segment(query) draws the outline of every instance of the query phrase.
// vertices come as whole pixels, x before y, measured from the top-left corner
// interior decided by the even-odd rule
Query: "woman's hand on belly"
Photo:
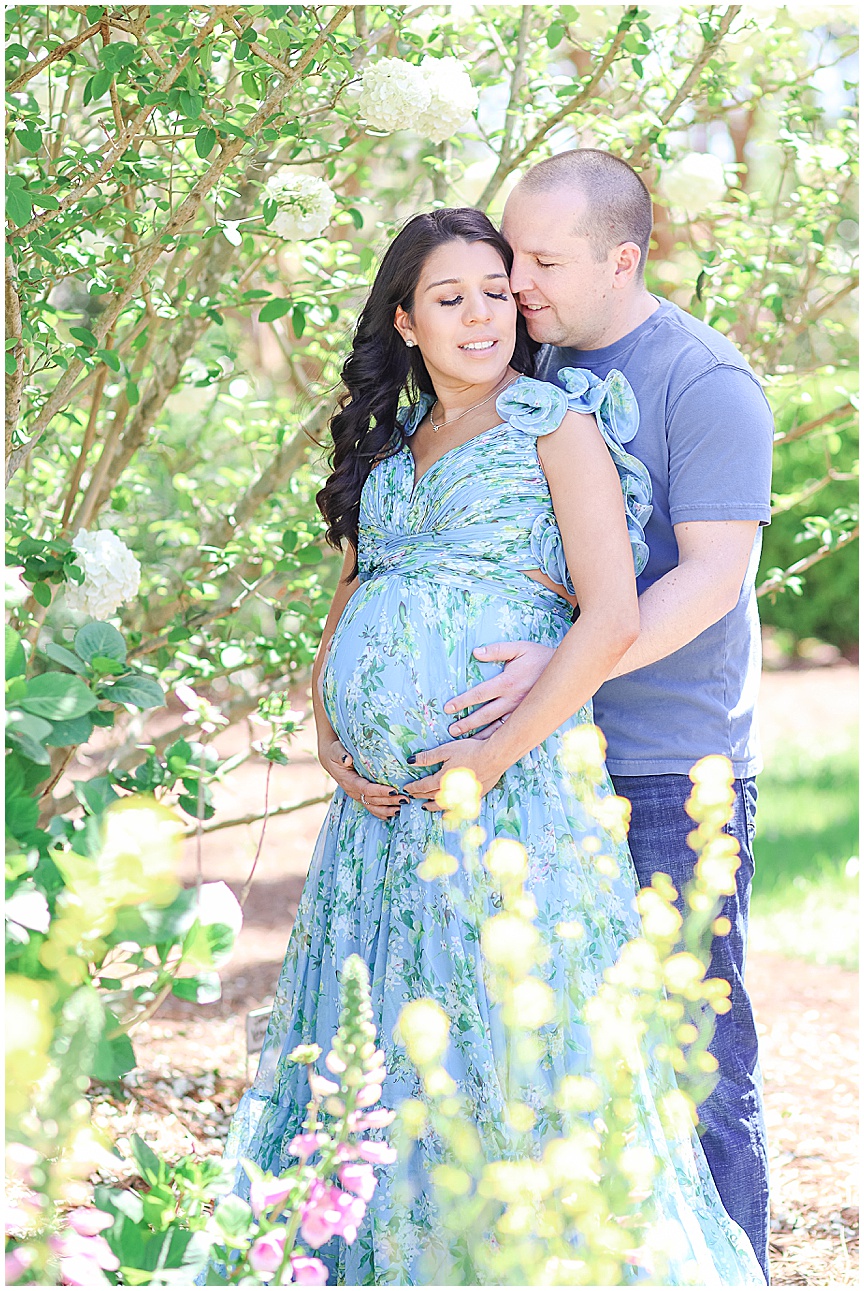
[[[486,794],[498,781],[507,768],[495,763],[490,755],[487,742],[477,737],[449,742],[441,746],[420,752],[408,758],[410,764],[418,768],[443,763],[435,773],[404,785],[404,792],[415,799],[423,802],[424,808],[431,811],[443,810],[434,800],[445,773],[456,768],[469,768],[480,782],[482,794]]]
[[[378,819],[389,820],[398,814],[402,804],[409,801],[405,793],[395,790],[389,785],[377,784],[364,779],[353,770],[353,759],[338,738],[329,738],[318,743],[318,758],[323,768],[352,799],[360,803]]]

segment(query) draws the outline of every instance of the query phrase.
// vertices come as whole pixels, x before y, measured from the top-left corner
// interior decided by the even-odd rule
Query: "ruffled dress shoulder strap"
[[[634,393],[623,372],[613,369],[602,379],[587,369],[566,367],[559,370],[557,378],[564,390],[569,408],[575,411],[593,414],[618,472],[624,498],[628,528],[637,576],[644,570],[649,555],[644,530],[652,511],[652,485],[648,470],[639,459],[625,450],[624,445],[632,440],[639,428],[639,407]]]
[[[548,382],[521,375],[508,386],[496,399],[496,408],[500,416],[515,428],[535,438],[551,433],[559,427],[568,409],[567,395],[558,386]]]

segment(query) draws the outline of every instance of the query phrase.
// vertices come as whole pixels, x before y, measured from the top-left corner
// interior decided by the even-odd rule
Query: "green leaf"
[[[644,73],[642,61],[636,58],[631,58],[631,65],[638,78],[642,78]]]
[[[105,13],[105,8],[102,6],[88,6],[86,10],[86,19],[88,24],[92,25],[99,21]]]
[[[116,41],[100,49],[97,57],[103,68],[112,73],[130,65],[137,58],[137,46],[131,42],[125,41]],[[93,98],[99,97],[94,90]]]
[[[551,49],[556,48],[561,42],[566,34],[565,27],[559,23],[552,23],[548,29],[546,35],[546,40],[547,46]]]
[[[32,126],[28,125],[29,126],[16,130],[15,137],[18,141],[27,151],[36,152],[42,147],[42,135],[40,130]]]
[[[348,213],[356,230],[362,230],[364,222],[362,213],[355,208],[349,208]]]
[[[224,1235],[228,1238],[239,1238],[245,1236],[252,1220],[251,1206],[240,1198],[232,1194],[224,1198],[215,1210],[213,1218],[216,1224]]]
[[[7,180],[6,195],[6,214],[10,221],[19,227],[24,225],[30,220],[32,212],[32,198],[28,191],[22,186],[11,186]]]
[[[167,1172],[165,1165],[146,1143],[134,1132],[130,1139],[133,1155],[142,1177],[149,1183],[156,1184]]]
[[[274,298],[263,305],[259,313],[259,322],[269,322],[287,315],[291,310],[291,301],[283,298]]]
[[[89,780],[79,780],[73,782],[73,790],[78,800],[91,815],[100,815],[117,799],[118,795],[113,787],[110,777],[106,775],[93,778]]]
[[[217,138],[215,130],[208,126],[200,128],[195,139],[195,147],[197,155],[204,160],[207,157],[217,142]]]
[[[50,766],[51,756],[42,745],[34,740],[24,731],[11,728],[6,729],[6,741],[7,745],[18,750],[25,758],[38,765]]]
[[[125,390],[127,402],[133,407],[137,405],[140,399],[139,387],[131,378],[126,384]]]
[[[297,338],[300,339],[304,335],[306,318],[305,309],[302,305],[296,305],[292,312],[292,327]]]
[[[98,344],[97,339],[93,333],[88,329],[81,327],[72,327],[69,334],[75,339],[80,341],[89,348],[95,348]]]
[[[35,798],[21,796],[12,798],[6,802],[6,831],[15,838],[24,838],[33,832],[38,826],[39,812],[39,805]]]
[[[20,759],[14,753],[5,759],[5,799],[7,803],[24,792],[25,786],[25,779],[24,770]]]
[[[40,606],[45,607],[50,606],[52,598],[51,589],[47,583],[39,581],[34,584],[32,590],[34,598]]]
[[[27,694],[17,702],[24,711],[54,721],[66,721],[81,716],[97,706],[98,699],[78,677],[51,672],[30,679],[27,684]]]
[[[135,1066],[135,1056],[133,1046],[127,1034],[108,1040],[106,1032],[117,1027],[116,1019],[109,1013],[106,1022],[106,1027],[101,1037],[94,1057],[92,1074],[98,1081],[116,1081]]]
[[[218,974],[214,972],[204,972],[191,977],[176,978],[172,987],[172,994],[179,998],[203,1005],[215,1002],[221,998],[221,984]]]
[[[103,69],[96,73],[91,79],[89,83],[91,100],[95,101],[102,97],[109,90],[113,77],[113,71],[110,69]]]
[[[39,653],[57,663],[80,675],[86,674],[86,669],[81,660],[69,650],[55,642],[50,641],[39,647]]]
[[[149,709],[165,706],[165,697],[163,689],[155,679],[137,671],[126,675],[104,689],[104,697],[114,702],[129,704],[140,709]]]
[[[7,375],[13,375],[17,370],[17,362],[14,354],[6,352],[5,357],[5,371]]]
[[[124,662],[127,656],[126,643],[121,633],[110,624],[98,621],[93,621],[85,625],[77,631],[74,640],[74,651],[87,664],[96,656]]]
[[[60,721],[53,723],[51,734],[45,737],[45,744],[50,747],[67,747],[86,743],[93,731],[93,723],[88,714],[68,721]]]
[[[5,628],[5,676],[7,680],[20,676],[24,676],[26,669],[26,657],[18,634],[7,624]]]
[[[121,362],[119,357],[115,351],[99,348],[95,350],[95,355],[105,363],[108,368],[115,372],[119,372],[121,367]]]

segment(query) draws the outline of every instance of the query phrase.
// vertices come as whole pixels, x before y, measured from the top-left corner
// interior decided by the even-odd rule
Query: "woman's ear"
[[[410,317],[400,304],[396,309],[394,317],[394,324],[395,328],[407,346],[412,347],[417,344]]]

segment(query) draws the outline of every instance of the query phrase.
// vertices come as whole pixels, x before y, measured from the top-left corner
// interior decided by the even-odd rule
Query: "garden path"
[[[748,984],[754,999],[762,1050],[772,1175],[772,1279],[775,1285],[857,1285],[857,1027],[858,975],[842,969],[753,952],[748,963]],[[140,1066],[126,1081],[126,1097],[117,1099],[103,1093],[97,1099],[97,1119],[109,1124],[121,1143],[135,1130],[160,1153],[174,1157],[193,1150],[206,1155],[217,1154],[231,1112],[247,1078],[244,1033],[244,1013],[269,1001],[300,894],[311,849],[326,808],[318,806],[270,821],[234,957],[223,974],[223,999],[206,1009],[172,999],[135,1036]],[[803,672],[767,673],[762,688],[763,727],[769,748],[809,730],[847,722],[857,703],[857,668],[841,666]],[[211,833],[204,841],[203,866],[205,880],[223,879],[238,893],[254,859],[260,825]],[[308,737],[300,740],[290,766],[274,768],[270,803],[305,800],[325,790],[326,781],[312,758]],[[217,820],[262,809],[264,773],[260,764],[247,763],[234,773],[219,802]],[[222,753],[242,745],[242,731],[224,731],[218,742]],[[196,870],[194,846],[190,845],[183,876],[192,881]]]

